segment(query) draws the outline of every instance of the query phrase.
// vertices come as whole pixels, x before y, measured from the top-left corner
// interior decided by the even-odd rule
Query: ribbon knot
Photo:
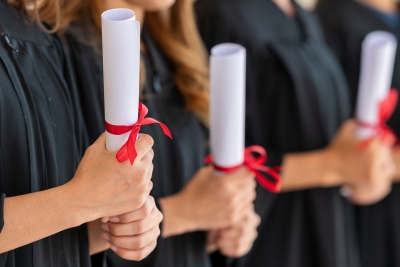
[[[231,167],[223,167],[213,164],[213,159],[211,155],[206,158],[205,163],[208,164],[212,164],[218,172],[219,171],[228,173],[236,170],[243,166],[247,167],[247,168],[253,172],[257,181],[266,189],[272,192],[277,193],[281,190],[281,179],[279,173],[281,166],[273,167],[268,167],[264,165],[267,161],[267,152],[263,147],[259,146],[251,146],[246,148],[244,152],[244,162],[239,165]],[[256,157],[254,153],[258,155]]]
[[[399,143],[399,139],[396,134],[386,123],[393,113],[397,105],[398,101],[398,93],[396,89],[391,89],[386,97],[379,103],[378,112],[379,112],[378,117],[378,122],[375,124],[371,124],[360,121],[357,122],[360,127],[371,129],[375,131],[374,136],[365,140],[360,143],[359,148],[363,149],[368,146],[369,143],[376,137],[380,138],[383,142],[392,144],[394,137],[395,143]]]
[[[125,162],[128,158],[132,165],[137,155],[135,147],[137,137],[142,126],[152,124],[158,124],[161,128],[166,136],[172,139],[172,135],[170,131],[166,125],[152,118],[144,118],[148,113],[148,108],[143,104],[139,102],[139,115],[138,120],[135,124],[130,126],[120,125],[112,125],[105,121],[105,128],[108,133],[115,135],[122,135],[128,133],[130,130],[130,133],[127,141],[121,148],[117,153],[116,158],[120,163]]]

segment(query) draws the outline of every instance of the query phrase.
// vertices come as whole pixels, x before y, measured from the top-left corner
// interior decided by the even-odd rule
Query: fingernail
[[[112,245],[110,246],[111,250],[112,250],[116,253],[118,250],[118,248]]]
[[[342,186],[340,189],[340,193],[343,197],[348,198],[350,198],[352,196],[353,192],[353,191],[350,187],[346,186]]]
[[[109,226],[106,224],[102,224],[101,226],[104,231],[109,232]]]
[[[120,220],[118,216],[114,216],[116,217],[112,217],[108,220],[111,222],[116,223],[120,222]]]
[[[102,236],[103,239],[107,241],[109,241],[109,235],[107,233],[103,233]]]

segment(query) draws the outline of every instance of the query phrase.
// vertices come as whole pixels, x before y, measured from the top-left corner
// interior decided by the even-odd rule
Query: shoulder
[[[41,28],[33,21],[25,16],[21,14],[12,6],[8,4],[3,1],[0,1],[0,31],[3,32],[10,37],[25,41],[39,45],[51,45],[53,41],[53,36],[47,33]]]
[[[365,27],[365,21],[368,25],[368,19],[370,14],[368,14],[366,9],[361,6],[361,5],[350,0],[339,0],[320,5],[317,9],[317,13],[321,21],[326,28],[340,32],[349,32],[356,31],[361,28]]]

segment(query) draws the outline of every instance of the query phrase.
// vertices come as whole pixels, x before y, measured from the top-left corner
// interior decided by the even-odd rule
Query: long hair
[[[40,27],[47,32],[53,33],[57,31],[60,27],[61,19],[61,0],[9,0],[7,1],[18,9],[18,10],[29,18],[37,22]],[[49,29],[42,24],[42,21],[53,21],[53,28],[49,30]]]
[[[196,26],[192,0],[177,0],[175,4],[167,10],[156,12],[150,12],[145,14],[145,19],[144,24],[157,43],[174,65],[174,79],[177,86],[184,98],[187,109],[195,113],[202,122],[207,126],[209,122],[209,93],[208,70],[205,48],[202,43]],[[48,23],[52,28],[47,32],[58,32],[62,34],[72,22],[84,19],[93,25],[98,35],[101,33],[101,13],[103,9],[102,0],[7,0],[24,13],[42,25],[42,21]],[[142,67],[142,75],[145,69]]]

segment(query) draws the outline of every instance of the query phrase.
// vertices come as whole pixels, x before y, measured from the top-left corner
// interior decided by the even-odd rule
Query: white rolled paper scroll
[[[135,124],[138,119],[139,86],[140,56],[140,23],[135,20],[135,14],[133,10],[120,8],[106,11],[102,14],[102,41],[104,73],[104,90],[105,112],[105,119],[109,124],[121,126],[124,125],[129,126]],[[106,132],[106,146],[108,151],[117,151],[124,145],[129,136],[130,132],[122,135],[114,135]]]
[[[210,129],[211,141],[211,147],[214,165],[224,168],[234,167],[243,164],[244,159],[245,137],[245,85],[246,63],[246,49],[237,44],[226,43],[215,46],[211,51],[210,66],[210,92],[211,96],[210,105],[211,125]]]
[[[379,119],[379,104],[387,95],[391,87],[393,71],[397,46],[397,39],[393,34],[382,31],[377,31],[368,34],[363,43],[362,48],[362,57],[360,79],[357,103],[356,114],[357,120],[368,125],[376,125]],[[369,138],[375,134],[375,130],[367,127],[360,126],[357,130],[357,135],[363,139]]]

